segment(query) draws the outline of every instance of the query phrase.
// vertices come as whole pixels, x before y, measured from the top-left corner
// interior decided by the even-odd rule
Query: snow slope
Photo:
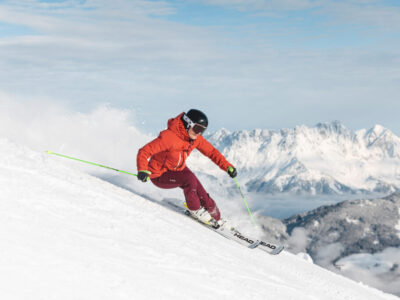
[[[161,205],[65,165],[62,159],[35,152],[0,138],[0,299],[165,299],[274,299],[341,299],[356,300],[397,298],[327,271],[285,251],[280,256],[270,256],[262,251],[247,249],[218,235]]]

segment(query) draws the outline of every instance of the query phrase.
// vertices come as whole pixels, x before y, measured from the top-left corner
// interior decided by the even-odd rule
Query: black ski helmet
[[[183,115],[182,120],[184,125],[187,131],[188,129],[196,124],[197,124],[204,128],[203,131],[208,127],[208,119],[206,115],[202,112],[200,110],[194,109],[190,109],[187,113]]]

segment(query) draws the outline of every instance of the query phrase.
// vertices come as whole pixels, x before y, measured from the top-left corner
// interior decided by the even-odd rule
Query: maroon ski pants
[[[168,171],[164,173],[159,177],[151,179],[154,185],[160,188],[169,189],[179,187],[183,190],[188,208],[191,210],[197,210],[201,207],[203,207],[209,212],[212,217],[218,221],[220,218],[220,214],[219,210],[214,201],[205,190],[200,182],[194,174],[189,168],[185,167],[182,171]]]

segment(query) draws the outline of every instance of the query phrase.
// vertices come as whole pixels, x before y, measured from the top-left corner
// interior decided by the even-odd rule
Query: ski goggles
[[[201,134],[205,131],[207,127],[204,126],[200,124],[196,123],[194,123],[185,113],[183,116],[184,121],[188,123],[189,127],[193,129],[193,131],[197,134]]]

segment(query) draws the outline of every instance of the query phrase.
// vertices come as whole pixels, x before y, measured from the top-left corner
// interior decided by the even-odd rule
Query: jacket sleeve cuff
[[[146,170],[140,170],[137,172],[144,172],[150,175],[152,174],[150,171]]]

